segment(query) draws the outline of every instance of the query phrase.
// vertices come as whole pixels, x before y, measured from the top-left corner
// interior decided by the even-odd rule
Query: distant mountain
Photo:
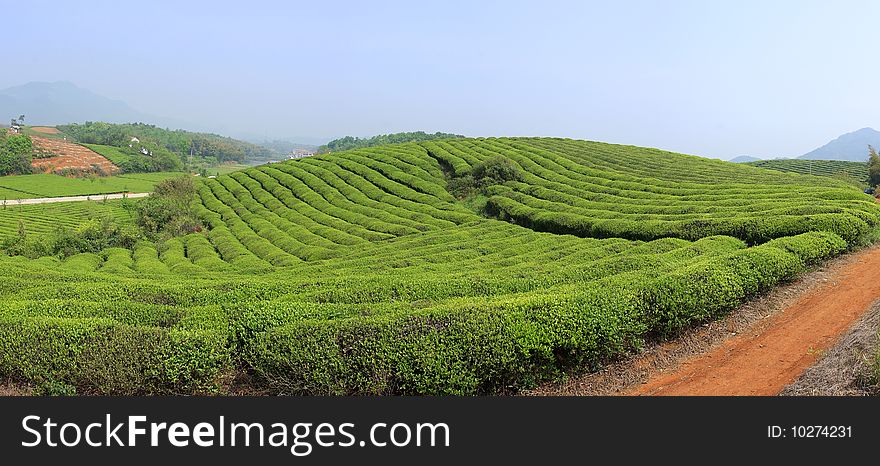
[[[760,158],[749,156],[744,156],[746,155],[742,156],[739,156],[729,160],[730,162],[737,163],[744,163],[753,162],[761,160]]]
[[[802,159],[825,160],[841,160],[862,162],[867,160],[868,156],[868,145],[880,148],[880,132],[870,128],[863,128],[857,131],[845,134],[823,146],[799,157]]]
[[[99,95],[68,82],[59,81],[57,82],[33,82],[0,90],[0,119],[6,121],[21,114],[25,115],[25,123],[33,125],[54,125],[88,121],[104,121],[113,123],[136,122],[147,122],[156,123],[157,118],[134,109],[124,102]]]

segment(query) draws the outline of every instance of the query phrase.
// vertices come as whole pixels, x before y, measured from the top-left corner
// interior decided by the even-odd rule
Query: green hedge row
[[[606,238],[617,237],[638,240],[650,240],[655,238],[672,237],[693,240],[708,236],[723,235],[737,237],[755,245],[775,238],[790,236],[812,231],[829,231],[837,234],[847,241],[854,241],[868,233],[874,225],[866,223],[861,217],[847,213],[715,219],[685,220],[676,221],[648,220],[607,219],[586,216],[573,212],[555,212],[529,206],[508,197],[494,196],[487,201],[487,209],[492,214],[534,230],[563,234],[572,234],[585,237]]]
[[[193,331],[123,324],[109,319],[95,318],[78,319],[41,317],[26,318],[0,317],[0,372],[4,377],[39,383],[60,382],[77,387],[81,392],[119,395],[197,393],[216,390],[216,377],[222,369],[228,367],[231,356],[226,332],[222,329],[211,331],[198,330]]]
[[[323,197],[297,178],[274,166],[257,167],[257,170],[266,174],[273,178],[291,193],[278,197],[287,205],[297,209],[321,224],[329,225],[340,230],[370,241],[377,241],[397,236],[395,232],[402,234],[411,233],[418,230],[404,228],[400,226],[395,227],[371,219],[361,214],[349,213],[345,210],[331,204]],[[383,231],[393,227],[393,232]]]
[[[777,242],[740,250],[660,275],[638,272],[631,276],[613,277],[585,287],[565,286],[565,292],[545,292],[496,299],[470,299],[423,311],[329,320],[304,319],[254,334],[241,347],[242,358],[273,388],[284,393],[339,394],[473,394],[515,390],[556,375],[572,365],[595,364],[638,345],[647,335],[670,333],[728,311],[752,295],[791,278],[804,269],[805,263],[845,249],[845,242],[829,233],[809,233]]]

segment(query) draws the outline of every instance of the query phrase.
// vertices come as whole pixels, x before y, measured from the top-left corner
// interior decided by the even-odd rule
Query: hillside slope
[[[868,157],[868,145],[876,147],[880,146],[880,132],[870,128],[862,128],[862,129],[842,135],[834,140],[810,152],[799,157],[801,159],[824,160],[839,160],[861,162],[865,162]]]
[[[107,98],[81,88],[69,82],[61,81],[57,82],[32,82],[0,90],[0,114],[7,116],[25,114],[29,123],[45,125],[53,125],[81,121],[90,121],[96,119],[113,122],[155,121],[155,118],[138,111],[121,101]]]
[[[253,168],[201,181],[195,205],[208,230],[155,244],[143,241],[132,250],[113,248],[66,258],[0,258],[0,377],[32,381],[60,381],[86,393],[198,393],[220,391],[224,373],[245,373],[260,392],[326,394],[463,394],[512,392],[575,368],[588,369],[636,348],[644,341],[716,317],[750,297],[861,241],[880,221],[880,210],[870,198],[846,183],[642,148],[560,139],[503,138],[449,140],[387,146],[324,155]],[[522,171],[520,179],[485,186],[485,194],[463,201],[450,194],[449,183],[472,174],[481,162],[504,156]]]
[[[781,159],[773,160],[764,160],[746,163],[752,166],[785,172],[822,176],[835,177],[843,180],[850,179],[861,184],[868,185],[868,171],[866,162],[857,162],[838,160]]]
[[[36,136],[30,136],[33,142],[35,153],[39,153],[42,157],[32,159],[33,168],[44,173],[62,173],[66,171],[85,172],[95,171],[103,175],[112,175],[119,172],[119,168],[112,162],[105,157],[84,146],[67,141]]]

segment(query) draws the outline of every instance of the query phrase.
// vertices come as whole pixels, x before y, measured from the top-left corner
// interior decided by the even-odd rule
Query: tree
[[[190,157],[219,162],[234,161],[241,162],[252,160],[273,158],[277,154],[266,148],[257,145],[210,133],[198,133],[179,130],[169,130],[141,123],[121,124],[114,124],[99,122],[87,122],[83,124],[59,125],[58,129],[78,142],[115,146],[123,149],[128,148],[132,137],[136,137],[141,141],[141,145],[148,145],[155,155],[157,148],[161,148],[168,155],[184,160]]]
[[[422,131],[416,132],[406,132],[380,135],[369,138],[356,138],[351,136],[347,136],[329,142],[325,145],[319,147],[318,153],[336,152],[353,149],[371,147],[379,145],[391,144],[409,142],[418,142],[438,139],[463,138],[464,136],[455,134],[438,132],[431,134],[426,133]]]
[[[138,223],[150,237],[156,238],[186,235],[193,232],[201,231],[202,227],[201,223],[193,208],[193,203],[197,193],[196,186],[192,178],[189,175],[165,180],[156,185],[153,194],[138,203]]]
[[[503,156],[496,156],[476,164],[472,169],[472,176],[478,182],[484,185],[488,185],[502,183],[506,181],[522,180],[522,174],[520,168],[515,162],[508,158]]]
[[[32,142],[29,136],[18,134],[14,134],[8,135],[0,132],[0,175],[17,174],[24,174],[31,173],[32,147]]]
[[[869,145],[869,158],[867,164],[868,164],[869,182],[870,186],[876,186],[880,185],[880,156],[875,148]]]

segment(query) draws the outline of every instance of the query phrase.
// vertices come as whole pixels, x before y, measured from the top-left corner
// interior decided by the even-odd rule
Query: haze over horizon
[[[865,127],[880,128],[875,87],[880,65],[873,57],[880,4],[868,1],[828,2],[647,2],[455,2],[415,5],[404,2],[249,2],[161,3],[148,9],[125,3],[86,1],[68,5],[37,1],[15,5],[0,40],[17,48],[5,54],[0,89],[35,81],[68,81],[101,95],[124,101],[143,113],[189,122],[231,134],[250,134],[267,138],[364,136],[401,131],[443,131],[475,136],[557,136],[645,146],[726,159],[742,155],[766,158],[801,155],[843,134]]]

